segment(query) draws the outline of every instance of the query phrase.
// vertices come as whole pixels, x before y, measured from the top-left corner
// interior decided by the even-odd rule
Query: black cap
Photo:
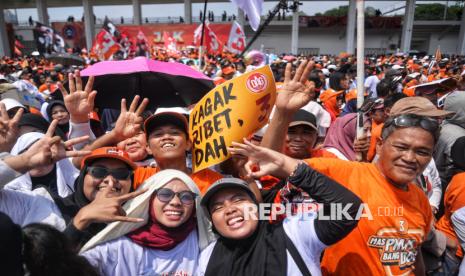
[[[183,114],[175,112],[161,112],[147,118],[144,124],[144,127],[147,138],[150,134],[156,127],[166,125],[173,125],[184,131],[187,136],[188,134],[188,123],[186,118]]]
[[[291,127],[299,125],[306,125],[311,127],[312,129],[317,130],[317,122],[315,115],[303,109],[299,109],[295,114],[289,125],[289,127]]]
[[[207,190],[203,196],[201,200],[201,205],[206,208],[207,208],[208,211],[208,206],[209,202],[214,195],[219,191],[226,188],[239,188],[243,190],[251,197],[254,202],[258,202],[255,195],[252,191],[248,185],[244,180],[237,178],[222,178],[213,183]]]

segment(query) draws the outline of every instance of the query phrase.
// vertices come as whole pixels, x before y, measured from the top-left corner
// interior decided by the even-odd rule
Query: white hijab
[[[57,189],[59,197],[66,197],[74,192],[74,182],[79,174],[79,170],[75,168],[69,159],[64,159],[56,162]],[[18,155],[40,139],[46,135],[38,132],[30,132],[24,134],[20,136],[16,143],[13,147],[10,153],[13,155]],[[5,185],[5,189],[24,191],[32,191],[32,182],[30,174],[27,173]]]
[[[196,209],[197,226],[199,245],[200,250],[204,249],[210,243],[217,239],[211,230],[211,224],[200,205],[200,192],[195,182],[186,174],[177,170],[167,169],[159,172],[147,179],[138,189],[148,188],[146,192],[126,202],[123,207],[128,217],[144,218],[143,222],[134,223],[128,222],[114,222],[109,224],[82,247],[80,253],[84,252],[100,244],[120,237],[147,224],[149,217],[149,209],[151,196],[155,190],[160,188],[174,179],[178,179],[185,183],[191,191],[197,194],[195,205]]]

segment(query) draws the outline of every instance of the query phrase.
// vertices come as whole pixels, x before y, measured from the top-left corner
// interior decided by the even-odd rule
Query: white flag
[[[237,5],[240,9],[242,9],[247,16],[249,20],[250,25],[255,32],[258,28],[260,24],[260,19],[262,11],[262,7],[264,0],[232,0],[230,1]]]
[[[235,21],[234,21],[231,27],[231,29],[227,46],[229,51],[236,54],[240,54],[245,48],[246,44],[245,43],[245,36],[244,32],[239,24]]]

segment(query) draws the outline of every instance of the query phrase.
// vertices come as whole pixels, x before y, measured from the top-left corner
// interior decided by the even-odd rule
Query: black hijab
[[[246,276],[250,275],[255,276],[281,276],[287,274],[287,254],[285,240],[285,235],[282,223],[272,224],[265,220],[259,221],[259,223],[256,230],[253,235],[246,239],[240,240],[229,239],[224,237],[219,238],[214,248],[207,266],[205,276],[219,275],[230,276]]]
[[[26,126],[30,126],[35,127],[38,131],[39,132],[43,133],[47,133],[48,128],[50,125],[43,117],[37,114],[29,113],[27,113],[22,115],[18,124],[19,127]],[[63,140],[67,140],[65,134],[60,128],[56,128],[55,133],[55,135],[60,136]]]
[[[80,209],[90,203],[90,202],[85,195],[83,190],[84,184],[84,179],[87,172],[87,165],[85,165],[80,172],[79,176],[76,179],[74,183],[74,193],[64,198],[58,197],[53,199],[59,208],[66,223],[69,223],[72,219],[78,212]]]
[[[46,112],[48,116],[50,121],[52,121],[52,113],[53,107],[58,106],[56,105],[61,106],[67,111],[67,109],[63,101],[59,100],[54,100],[50,102],[46,109]],[[64,133],[68,133],[69,131],[69,122],[67,123],[62,125],[58,124],[58,128],[60,128]]]

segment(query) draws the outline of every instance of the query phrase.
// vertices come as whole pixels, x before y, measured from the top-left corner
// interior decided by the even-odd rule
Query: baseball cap
[[[235,69],[233,67],[229,66],[222,68],[222,73],[226,75],[230,74],[235,72]]]
[[[396,116],[402,114],[415,114],[420,116],[437,117],[441,117],[451,115],[455,112],[441,110],[436,108],[436,107],[432,102],[427,99],[423,97],[417,96],[408,97],[401,99],[395,103],[391,109],[390,116]]]
[[[397,65],[394,65],[390,68],[396,70],[402,69],[405,67],[395,64]]]
[[[415,78],[421,75],[420,73],[416,72],[409,74],[408,77],[413,78]]]
[[[10,98],[4,98],[6,99],[2,99],[1,102],[4,103],[7,111],[17,107],[20,107],[25,109],[27,108],[18,101],[14,99]]]
[[[170,124],[178,127],[185,132],[186,136],[188,133],[188,122],[186,118],[183,114],[176,112],[166,111],[168,112],[160,112],[153,115],[146,119],[144,125],[146,136],[148,136],[156,127]]]
[[[315,130],[317,130],[317,126],[316,128],[317,123],[316,116],[313,114],[305,110],[301,109],[299,109],[295,114],[292,120],[289,125],[289,127],[291,127],[299,125],[306,125],[310,127]]]
[[[336,70],[337,68],[337,66],[333,64],[329,65],[327,67],[328,70]]]
[[[122,161],[132,168],[132,169],[136,169],[137,165],[130,160],[128,153],[122,150],[115,147],[104,147],[93,150],[90,155],[85,156],[81,162],[81,168],[83,168],[85,164],[86,165],[87,165],[93,160],[104,158],[113,159],[117,159]]]
[[[237,178],[222,178],[213,183],[207,190],[203,196],[201,200],[201,205],[206,208],[208,209],[208,205],[212,197],[219,191],[226,188],[238,188],[244,190],[256,203],[257,201],[255,194],[252,191],[248,185],[244,180]]]

